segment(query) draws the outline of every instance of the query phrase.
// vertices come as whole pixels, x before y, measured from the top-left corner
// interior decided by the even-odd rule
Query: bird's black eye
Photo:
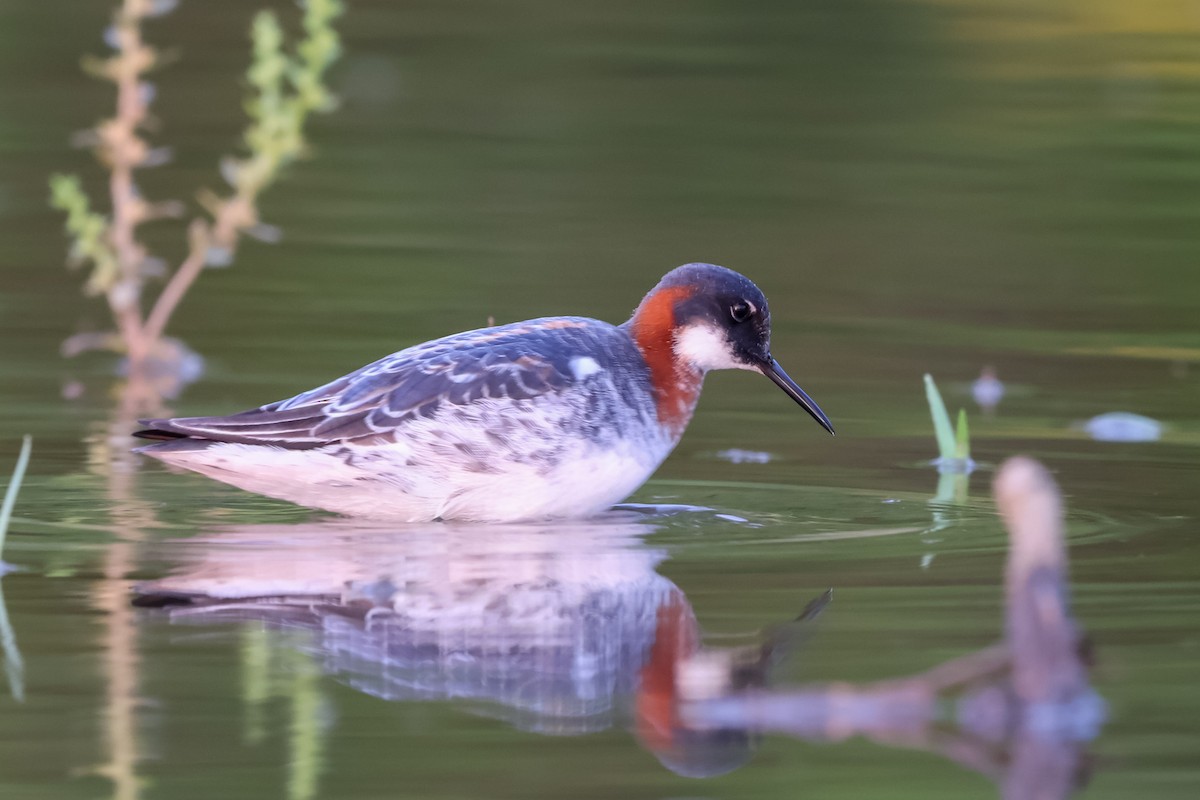
[[[750,303],[746,301],[739,301],[730,306],[730,314],[735,323],[742,323],[749,319],[755,311],[755,307]]]

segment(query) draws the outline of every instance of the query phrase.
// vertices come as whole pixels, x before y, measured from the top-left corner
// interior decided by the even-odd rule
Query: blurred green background
[[[347,50],[329,77],[342,107],[310,125],[312,155],[263,198],[263,218],[284,230],[280,244],[245,243],[233,268],[203,275],[169,329],[206,358],[207,374],[170,404],[175,414],[224,414],[290,395],[409,344],[486,323],[568,312],[620,322],[667,269],[690,260],[712,261],[745,272],[772,298],[775,355],[835,421],[833,440],[755,375],[715,375],[681,448],[636,499],[707,504],[764,526],[669,523],[653,540],[671,553],[661,570],[685,591],[706,630],[739,635],[793,615],[807,597],[831,584],[840,591],[801,678],[874,679],[916,670],[990,641],[998,632],[1003,536],[987,502],[988,469],[972,478],[975,499],[931,517],[933,443],[920,377],[937,375],[951,405],[971,408],[976,457],[989,464],[1023,451],[1054,467],[1069,496],[1079,614],[1101,649],[1100,688],[1114,706],[1089,796],[1192,797],[1200,781],[1197,611],[1200,607],[1195,521],[1200,470],[1200,3],[1195,0],[900,0],[520,2],[350,0],[340,27]],[[4,579],[10,614],[29,671],[24,705],[0,694],[0,795],[16,797],[263,797],[287,794],[287,716],[270,719],[276,738],[254,750],[239,744],[238,632],[220,629],[199,640],[126,608],[129,581],[162,574],[173,558],[158,542],[232,523],[297,521],[305,513],[130,460],[111,357],[60,358],[57,346],[71,333],[108,327],[107,311],[65,269],[61,218],[47,207],[47,175],[72,170],[102,199],[104,173],[69,137],[112,111],[112,89],[79,73],[80,55],[101,53],[111,4],[94,0],[0,0],[0,471],[15,457],[20,433],[35,435],[34,460],[4,558],[30,569]],[[749,767],[705,784],[666,772],[621,729],[552,741],[446,705],[390,705],[320,677],[326,752],[317,797],[992,796],[987,781],[932,758],[855,743],[832,748],[771,739]],[[148,40],[177,57],[157,75],[154,142],[174,148],[174,162],[139,176],[148,198],[190,200],[199,186],[218,187],[217,161],[239,145],[250,17],[265,5],[295,23],[291,3],[184,0],[177,11],[145,26]],[[1137,444],[1091,442],[1076,424],[1104,411],[1137,411],[1167,424],[1161,441]],[[996,416],[978,416],[965,387],[989,364],[1010,389]],[[163,221],[142,229],[153,249],[177,264],[185,243],[179,225]],[[797,533],[884,528],[911,525],[921,533],[795,544]],[[772,463],[733,465],[712,455],[729,446],[772,453]],[[123,758],[138,780],[100,768]]]

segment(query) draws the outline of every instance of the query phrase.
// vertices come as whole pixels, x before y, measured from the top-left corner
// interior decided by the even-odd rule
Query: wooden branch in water
[[[1010,548],[1006,574],[1006,637],[1013,659],[1013,685],[1019,701],[1025,704],[1068,701],[1087,686],[1086,669],[1079,656],[1079,634],[1069,612],[1067,558],[1062,526],[1063,514],[1060,492],[1046,468],[1030,458],[1018,457],[1007,460],[994,481],[995,500],[1009,532]]]
[[[1060,492],[1046,469],[1035,460],[1019,457],[1004,463],[994,483],[995,498],[1011,538],[1006,573],[1005,641],[944,663],[912,677],[861,685],[834,683],[786,690],[742,692],[715,699],[683,703],[682,716],[690,726],[779,732],[814,740],[841,740],[857,734],[882,743],[930,750],[1001,781],[1005,797],[1065,798],[1077,781],[1083,761],[1079,742],[1095,735],[1104,716],[1103,703],[1088,684],[1087,668],[1080,655],[1080,634],[1068,608],[1067,563]],[[957,731],[944,730],[941,698],[958,695]]]

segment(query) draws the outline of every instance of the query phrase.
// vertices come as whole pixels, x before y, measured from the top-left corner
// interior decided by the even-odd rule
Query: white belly
[[[591,517],[626,498],[647,480],[672,448],[673,442],[638,448],[627,446],[603,447],[582,440],[554,463],[508,463],[491,471],[469,456],[414,462],[412,443],[362,447],[347,444],[308,450],[290,450],[268,446],[210,442],[151,449],[145,452],[167,463],[180,466],[249,491],[305,506],[353,516],[411,522],[450,519],[502,522]]]

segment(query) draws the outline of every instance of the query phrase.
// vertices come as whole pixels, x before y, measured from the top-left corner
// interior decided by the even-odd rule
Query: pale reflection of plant
[[[6,677],[11,695],[18,702],[23,702],[25,697],[24,686],[24,664],[7,611],[2,582],[0,582],[0,650],[4,658]]]
[[[144,222],[183,214],[183,203],[146,201],[133,180],[135,170],[161,165],[170,159],[169,149],[153,147],[142,137],[155,89],[143,76],[160,64],[160,55],[142,40],[142,21],[170,12],[176,3],[159,0],[123,0],[106,38],[116,52],[109,59],[84,59],[85,71],[117,85],[117,113],[80,136],[80,141],[94,147],[98,159],[109,171],[111,218],[93,210],[77,176],[54,175],[51,179],[52,205],[66,212],[72,264],[92,266],[85,290],[105,297],[116,325],[116,332],[73,336],[62,345],[67,356],[97,348],[124,353],[130,376],[146,376],[161,372],[195,371],[196,356],[163,335],[176,307],[205,266],[228,266],[243,234],[274,240],[279,232],[260,223],[257,207],[258,195],[278,178],[282,169],[304,154],[303,128],[309,113],[331,109],[334,101],[322,82],[324,73],[340,53],[340,43],[331,23],[343,10],[338,0],[303,0],[305,37],[295,48],[295,56],[286,52],[283,32],[274,14],[266,10],[256,15],[252,29],[254,58],[247,76],[253,92],[246,106],[252,120],[244,136],[248,156],[223,160],[220,171],[234,191],[225,198],[205,189],[198,198],[212,220],[197,215],[187,227],[188,253],[148,310],[142,310],[145,284],[166,271],[137,238],[137,228]]]
[[[132,582],[127,576],[136,568],[142,543],[149,532],[161,527],[152,504],[137,496],[138,457],[131,451],[129,434],[139,416],[161,409],[162,398],[178,388],[178,376],[166,370],[150,374],[131,373],[115,390],[116,402],[108,419],[98,423],[87,438],[87,468],[104,482],[107,511],[114,526],[101,530],[118,531],[118,539],[106,545],[101,569],[102,578],[92,583],[91,598],[92,606],[102,614],[101,646],[105,679],[104,743],[106,748],[105,761],[92,770],[113,783],[113,796],[119,800],[136,800],[142,795],[143,781],[138,772],[141,755],[136,712],[143,702],[141,691],[141,668],[135,610],[128,603]]]
[[[244,721],[243,740],[249,745],[261,744],[266,735],[264,708],[272,694],[271,652],[268,639],[269,633],[262,628],[247,626],[242,632],[240,647],[240,668],[242,691],[242,703],[245,715]]]
[[[985,774],[1000,784],[1002,796],[1014,800],[1067,798],[1083,780],[1087,766],[1084,745],[1098,734],[1106,713],[1104,702],[1089,685],[1083,638],[1068,609],[1067,565],[1060,494],[1048,472],[1039,463],[1018,457],[1007,462],[996,478],[995,495],[1010,535],[1010,549],[1006,573],[1006,635],[1003,643],[947,662],[918,675],[864,685],[834,684],[784,691],[757,691],[714,699],[698,697],[684,704],[684,715],[693,725],[740,726],[753,731],[786,733],[809,740],[841,740],[858,735],[883,744],[929,750]],[[956,715],[946,719],[946,699],[955,698]]]
[[[290,750],[288,788],[288,800],[310,800],[317,795],[319,777],[324,760],[324,727],[321,711],[323,699],[319,689],[319,671],[311,658],[296,651],[292,673],[292,685],[289,692],[291,704],[290,736],[289,740]]]
[[[128,577],[135,569],[144,537],[159,526],[153,505],[137,496],[137,456],[128,448],[129,433],[138,416],[161,402],[155,386],[142,376],[131,375],[120,391],[112,414],[87,437],[87,469],[104,480],[107,510],[120,537],[106,546],[102,567],[102,579],[94,582],[90,602],[103,616],[102,646],[105,683],[105,729],[106,761],[94,770],[113,782],[113,796],[118,800],[138,800],[144,783],[138,774],[141,752],[138,736],[137,710],[142,703],[136,612],[128,603],[132,582]]]
[[[715,690],[763,685],[782,656],[797,645],[805,623],[826,606],[828,595],[812,603],[796,622],[773,629],[755,645],[736,648],[703,647],[697,620],[683,592],[654,569],[666,554],[640,541],[654,527],[630,520],[629,512],[616,512],[610,522],[554,526],[492,526],[484,538],[474,526],[365,527],[347,521],[300,527],[250,526],[180,546],[175,557],[185,562],[179,574],[143,587],[139,605],[167,605],[173,622],[266,621],[286,631],[286,639],[275,633],[267,653],[260,633],[243,633],[242,654],[247,741],[262,740],[262,704],[272,695],[276,663],[315,651],[324,669],[362,692],[392,701],[457,700],[486,715],[501,717],[520,728],[548,735],[567,735],[602,730],[633,713],[635,735],[662,763],[680,774],[700,776],[728,772],[749,760],[758,740],[742,730],[695,731],[680,722],[676,699],[682,682]],[[292,727],[293,763],[320,765],[319,704],[303,680],[291,685],[295,720],[309,719],[309,739]],[[294,793],[311,784],[293,774]],[[312,634],[303,643],[295,640],[297,630]]]
[[[136,717],[136,711],[140,701],[139,688],[140,663],[134,614],[128,603],[129,581],[125,578],[135,564],[136,541],[118,541],[108,547],[103,568],[104,580],[96,582],[92,597],[93,606],[103,614],[104,628],[102,643],[105,677],[105,739],[108,751],[107,762],[98,766],[95,771],[113,782],[113,795],[116,800],[136,800],[141,794],[142,782],[137,773],[139,758]]]
[[[87,470],[104,481],[105,506],[118,538],[105,546],[100,578],[92,583],[90,603],[100,613],[102,665],[105,682],[103,725],[105,760],[91,770],[112,782],[112,796],[118,800],[136,800],[141,796],[144,782],[137,769],[142,759],[137,713],[142,704],[141,669],[136,611],[128,604],[132,582],[128,576],[135,570],[144,538],[160,526],[153,505],[137,496],[137,457],[129,448],[129,432],[140,415],[153,412],[161,402],[163,381],[171,378],[165,373],[155,376],[130,374],[116,392],[116,403],[107,419],[98,423],[87,438]]]
[[[14,569],[2,559],[9,524],[23,478],[29,462],[31,451],[31,436],[25,435],[23,439],[21,448],[0,509],[0,651],[4,658],[7,682],[12,696],[19,702],[24,701],[24,664],[7,611],[2,579],[7,572]]]
[[[265,710],[268,702],[277,696],[286,699],[290,706],[288,777],[287,795],[290,800],[310,800],[317,795],[320,774],[324,761],[324,732],[326,725],[325,701],[319,686],[320,673],[299,637],[293,637],[295,647],[277,647],[272,639],[280,634],[259,627],[243,628],[240,641],[242,697],[244,717],[243,741],[250,746],[260,745],[266,738]]]

